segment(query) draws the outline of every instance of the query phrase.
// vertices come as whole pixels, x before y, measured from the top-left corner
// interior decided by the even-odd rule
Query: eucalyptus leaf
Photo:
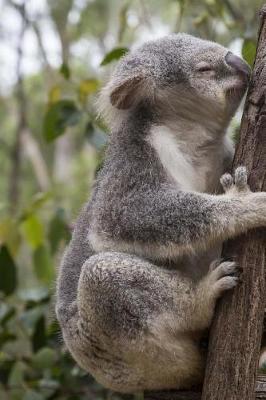
[[[244,59],[251,67],[253,66],[256,54],[256,43],[254,40],[250,39],[245,39],[242,46],[242,55]]]
[[[26,218],[25,218],[21,224],[21,229],[24,236],[29,245],[34,249],[35,249],[42,245],[43,244],[45,235],[44,230],[42,223],[36,214],[31,214]]]
[[[108,64],[119,59],[126,54],[129,50],[127,47],[116,47],[108,53],[106,54],[100,65],[101,66],[107,65]]]
[[[0,348],[5,344],[8,342],[13,341],[17,339],[16,335],[14,333],[7,331],[9,330],[3,329],[5,330],[1,330],[0,335]]]
[[[74,102],[71,100],[61,100],[57,102],[52,104],[51,104],[46,113],[44,118],[43,131],[44,136],[47,142],[51,142],[64,133],[67,127],[76,125],[79,121],[81,117],[81,113]]]
[[[6,303],[1,303],[0,306],[0,319],[1,327],[4,327],[9,320],[15,315],[15,308],[12,306]]]
[[[17,387],[22,386],[24,382],[24,378],[27,367],[25,363],[21,361],[17,361],[11,370],[8,381],[8,385],[11,387]]]
[[[52,368],[57,359],[56,351],[52,349],[47,347],[45,347],[40,349],[37,353],[35,353],[32,359],[33,366],[36,368],[41,369],[47,369]]]
[[[17,252],[21,243],[21,236],[17,228],[17,221],[13,218],[9,216],[5,216],[0,222],[0,243],[1,243],[5,244],[10,251],[11,255],[16,255]]]
[[[43,245],[41,245],[34,251],[33,256],[34,267],[35,273],[38,279],[42,282],[46,284],[50,284],[54,279],[55,275],[55,269],[51,255],[49,250],[47,246]]]
[[[28,309],[21,313],[20,318],[24,328],[28,334],[30,336],[34,335],[36,328],[37,323],[38,323],[43,316],[44,312],[44,310],[42,306],[35,306],[35,307]]]
[[[98,89],[99,85],[99,81],[98,80],[94,78],[89,78],[91,79],[86,79],[80,82],[79,88],[81,92],[88,95],[94,92]]]
[[[6,295],[10,295],[11,294],[15,291],[17,284],[17,271],[15,263],[10,254],[6,246],[1,246],[0,249],[0,278],[1,276],[0,283],[0,292],[2,292]]]
[[[60,72],[64,77],[64,78],[68,80],[68,78],[69,80],[71,76],[71,72],[69,67],[68,64],[64,63],[63,63],[60,68]]]
[[[44,316],[41,316],[37,322],[35,326],[34,332],[32,336],[32,348],[34,352],[36,352],[40,349],[46,345],[46,331],[45,320]]]
[[[48,96],[49,100],[49,103],[54,103],[59,101],[61,97],[61,88],[57,85],[53,87],[52,87],[50,91],[49,92]]]

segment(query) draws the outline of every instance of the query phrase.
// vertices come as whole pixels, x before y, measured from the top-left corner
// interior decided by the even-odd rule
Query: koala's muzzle
[[[243,75],[247,78],[249,77],[250,73],[250,68],[246,62],[244,61],[239,57],[235,55],[231,52],[228,52],[225,57],[225,60],[227,64],[231,67],[237,72]]]

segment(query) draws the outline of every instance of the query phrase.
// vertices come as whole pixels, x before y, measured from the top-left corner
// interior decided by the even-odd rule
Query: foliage
[[[117,47],[119,48],[115,48],[112,50],[107,54],[105,56],[100,65],[103,66],[108,64],[113,61],[117,60],[127,53],[128,51],[128,49],[124,47]]]
[[[102,398],[107,396],[107,391],[97,385],[75,364],[62,344],[59,328],[53,309],[53,293],[55,274],[54,261],[60,250],[69,241],[71,234],[64,211],[58,208],[54,213],[51,204],[51,196],[41,199],[34,199],[27,209],[16,218],[5,219],[0,226],[1,235],[0,239],[3,244],[0,248],[0,271],[1,275],[0,288],[0,398],[12,400],[76,399]],[[16,226],[19,245],[14,249],[12,245],[13,238],[9,230]],[[24,252],[29,253],[28,261],[29,265],[24,265],[21,256]],[[26,280],[27,284],[22,288],[21,282]],[[108,394],[109,398],[116,399],[115,395]],[[44,214],[50,215],[45,218],[46,226],[44,222]],[[19,270],[23,273],[18,280]]]
[[[60,100],[52,104],[48,109],[44,119],[44,136],[48,142],[52,141],[64,133],[65,129],[69,126],[75,126],[79,121],[81,116],[80,112],[73,101],[65,99],[66,100]]]
[[[2,12],[10,12],[15,20],[10,33],[3,17],[0,23],[1,32],[7,31],[0,40],[4,46],[14,47],[13,80],[10,87],[5,86],[5,75],[0,80],[0,86],[4,89],[0,97],[1,136],[0,141],[0,154],[1,164],[0,191],[3,195],[0,202],[0,398],[4,400],[34,400],[53,399],[57,400],[112,399],[131,398],[113,394],[103,388],[77,366],[64,347],[54,312],[54,296],[56,269],[65,246],[70,239],[74,219],[81,205],[87,198],[97,171],[100,167],[107,138],[107,129],[94,107],[96,97],[105,79],[105,73],[126,53],[133,42],[139,43],[148,38],[157,36],[159,31],[165,33],[183,31],[216,41],[239,51],[249,64],[253,64],[256,50],[257,12],[263,2],[259,0],[199,0],[148,0],[144,1],[130,0],[63,0],[57,1],[43,0],[44,11],[36,10],[36,0],[6,2]],[[38,47],[35,63],[40,65],[39,70],[26,73],[22,69],[27,60],[27,50],[18,44],[30,34]],[[55,67],[54,54],[50,49],[50,42],[58,42],[60,59]],[[233,120],[232,131],[237,137],[240,118]],[[22,26],[26,27],[26,36]]]

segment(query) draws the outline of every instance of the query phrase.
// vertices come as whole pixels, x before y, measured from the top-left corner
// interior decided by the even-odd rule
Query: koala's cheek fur
[[[212,80],[208,81],[209,80],[203,80],[196,81],[192,83],[195,94],[199,101],[203,101],[206,107],[210,109],[209,113],[211,116],[213,108],[216,110],[217,114],[224,115],[227,106],[226,101],[226,94],[225,89],[222,84],[218,84]]]

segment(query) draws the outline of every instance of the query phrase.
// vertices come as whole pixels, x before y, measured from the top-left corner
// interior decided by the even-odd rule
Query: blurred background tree
[[[74,220],[81,205],[88,197],[97,169],[100,164],[109,131],[97,114],[94,104],[98,92],[114,64],[132,46],[136,46],[147,40],[173,32],[183,31],[219,42],[245,58],[251,66],[255,56],[258,12],[263,2],[256,0],[111,0],[0,0],[0,111],[1,125],[0,148],[1,173],[0,180],[0,399],[24,400],[64,399],[68,400],[132,398],[134,396],[120,396],[104,389],[74,364],[64,347],[54,313],[54,294],[56,268],[64,247],[70,238]],[[237,134],[239,123],[239,113],[231,124],[232,134]]]

